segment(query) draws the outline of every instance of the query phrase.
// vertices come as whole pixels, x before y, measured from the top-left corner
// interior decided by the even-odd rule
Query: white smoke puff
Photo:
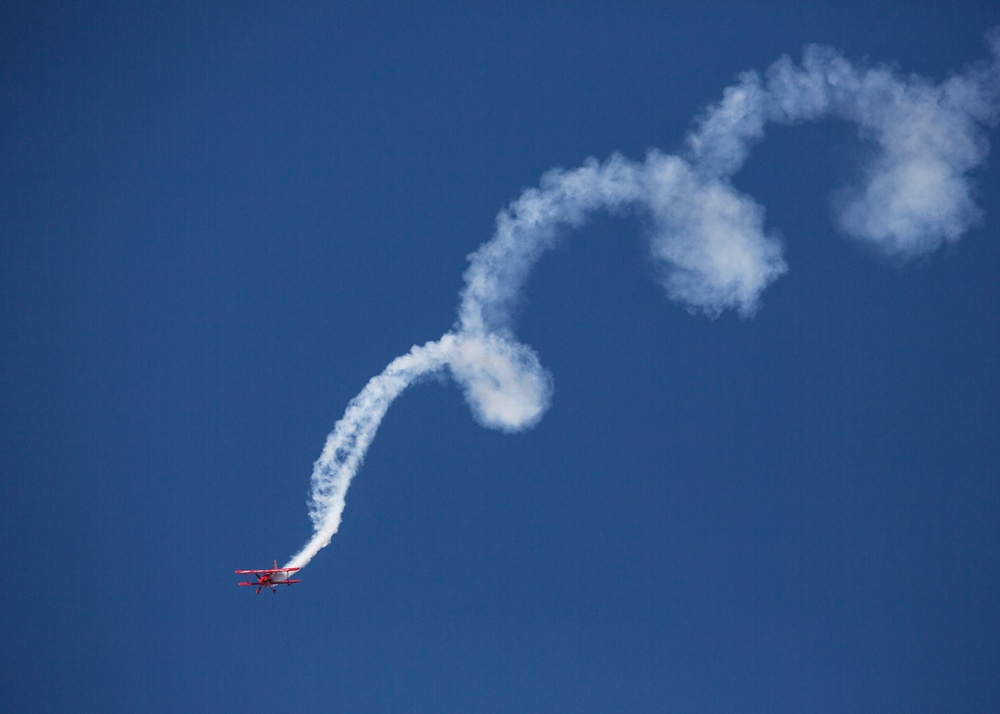
[[[699,177],[684,160],[670,155],[651,154],[647,160],[647,179],[650,209],[656,226],[651,243],[653,256],[662,270],[662,282],[669,296],[714,317],[727,308],[732,308],[744,315],[752,314],[757,308],[761,292],[787,269],[779,242],[764,233],[764,210],[723,180]]]
[[[982,127],[972,116],[980,99],[961,83],[933,85],[920,78],[912,77],[904,81],[885,68],[866,71],[859,85],[856,98],[845,111],[858,125],[862,137],[871,138],[877,144],[878,152],[869,169],[865,185],[846,194],[838,216],[840,224],[850,235],[871,243],[887,254],[908,258],[934,250],[943,242],[956,240],[979,219],[980,213],[974,202],[967,172],[982,162],[989,148]]]
[[[981,213],[972,198],[970,181],[942,158],[925,154],[905,157],[886,157],[872,168],[871,175],[863,189],[845,192],[841,196],[838,219],[840,225],[847,233],[876,247],[886,255],[910,258],[935,250],[944,242],[958,241],[964,232],[979,220]]]
[[[541,365],[535,352],[525,345],[505,339],[496,334],[473,334],[463,333],[453,338],[449,366],[454,378],[463,388],[466,400],[476,419],[484,426],[508,432],[522,431],[536,424],[550,403],[552,385],[550,376]]]
[[[997,63],[979,64],[937,85],[917,76],[904,77],[890,67],[863,68],[851,63],[831,48],[808,46],[800,68],[784,56],[767,70],[765,88],[768,120],[790,123],[832,115],[855,123],[862,139],[872,141],[874,152],[862,185],[837,192],[834,203],[838,224],[848,234],[872,245],[885,254],[908,259],[931,251],[945,242],[957,241],[980,217],[968,172],[982,163],[988,151],[983,125],[997,120]],[[998,46],[991,38],[995,55]]]

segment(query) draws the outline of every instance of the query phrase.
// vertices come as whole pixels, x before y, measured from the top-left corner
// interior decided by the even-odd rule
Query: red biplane
[[[256,594],[259,594],[262,588],[266,587],[270,588],[272,592],[276,592],[276,585],[290,585],[301,582],[300,579],[289,579],[289,574],[299,570],[299,567],[285,568],[278,568],[275,560],[273,569],[252,570],[236,570],[234,574],[241,575],[255,576],[256,580],[248,579],[237,584],[240,586],[248,586],[252,587],[256,586]]]

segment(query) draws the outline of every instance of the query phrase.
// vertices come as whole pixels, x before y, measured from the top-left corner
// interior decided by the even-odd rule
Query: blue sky
[[[983,218],[959,241],[907,262],[883,257],[839,230],[831,194],[858,181],[873,148],[844,120],[771,127],[731,183],[761,205],[790,269],[765,290],[753,317],[696,315],[666,297],[650,255],[647,219],[600,215],[539,259],[512,322],[555,381],[550,409],[535,428],[512,436],[477,425],[454,381],[418,383],[393,404],[349,493],[341,531],[302,573],[303,583],[273,595],[236,587],[233,568],[263,567],[298,550],[312,533],[307,508],[311,466],[351,398],[393,358],[453,327],[467,256],[492,235],[496,214],[553,167],[574,168],[588,158],[680,151],[697,118],[746,69],[764,70],[785,53],[797,61],[809,42],[834,46],[854,62],[885,63],[938,80],[990,55],[983,33],[1000,23],[1000,11],[981,3],[830,3],[807,10],[767,3],[450,6],[366,8],[255,4],[158,6],[7,4],[0,11],[0,241],[2,454],[0,534],[9,568],[0,623],[4,696],[11,711],[238,711],[253,705],[305,711],[788,712],[992,711],[1000,693],[1000,439],[1000,283],[1000,177],[995,152],[969,173]]]

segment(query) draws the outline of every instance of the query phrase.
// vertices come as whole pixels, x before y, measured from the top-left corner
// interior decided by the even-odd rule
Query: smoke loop
[[[313,467],[310,511],[315,534],[285,567],[302,567],[329,542],[340,526],[347,491],[389,406],[411,383],[446,370],[461,387],[475,418],[484,426],[512,433],[529,428],[543,416],[552,395],[552,380],[531,348],[515,340],[510,313],[535,262],[569,229],[581,227],[594,212],[639,212],[651,219],[650,252],[668,297],[712,317],[729,308],[748,316],[758,308],[762,291],[788,269],[779,242],[765,230],[765,209],[730,184],[769,122],[792,124],[829,117],[850,121],[872,149],[863,184],[841,191],[835,220],[849,236],[872,245],[885,254],[909,260],[960,238],[980,217],[969,173],[983,162],[989,149],[985,128],[995,124],[1000,110],[1000,27],[987,34],[993,60],[976,64],[938,84],[882,66],[868,67],[851,63],[832,48],[807,46],[800,66],[783,56],[762,74],[747,72],[701,115],[680,156],[651,151],[641,163],[615,154],[603,162],[590,158],[577,169],[551,171],[498,214],[494,236],[470,256],[455,327],[440,338],[396,358],[350,402]]]

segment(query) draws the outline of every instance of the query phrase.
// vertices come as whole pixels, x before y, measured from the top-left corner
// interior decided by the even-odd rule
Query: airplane
[[[291,585],[302,581],[299,579],[289,579],[289,574],[299,570],[299,567],[287,568],[278,568],[277,564],[275,559],[273,569],[251,570],[236,570],[234,574],[243,575],[252,575],[256,577],[256,581],[251,581],[249,578],[245,581],[237,583],[240,586],[256,586],[256,594],[259,594],[262,588],[266,587],[270,588],[272,592],[276,592],[276,585]]]

